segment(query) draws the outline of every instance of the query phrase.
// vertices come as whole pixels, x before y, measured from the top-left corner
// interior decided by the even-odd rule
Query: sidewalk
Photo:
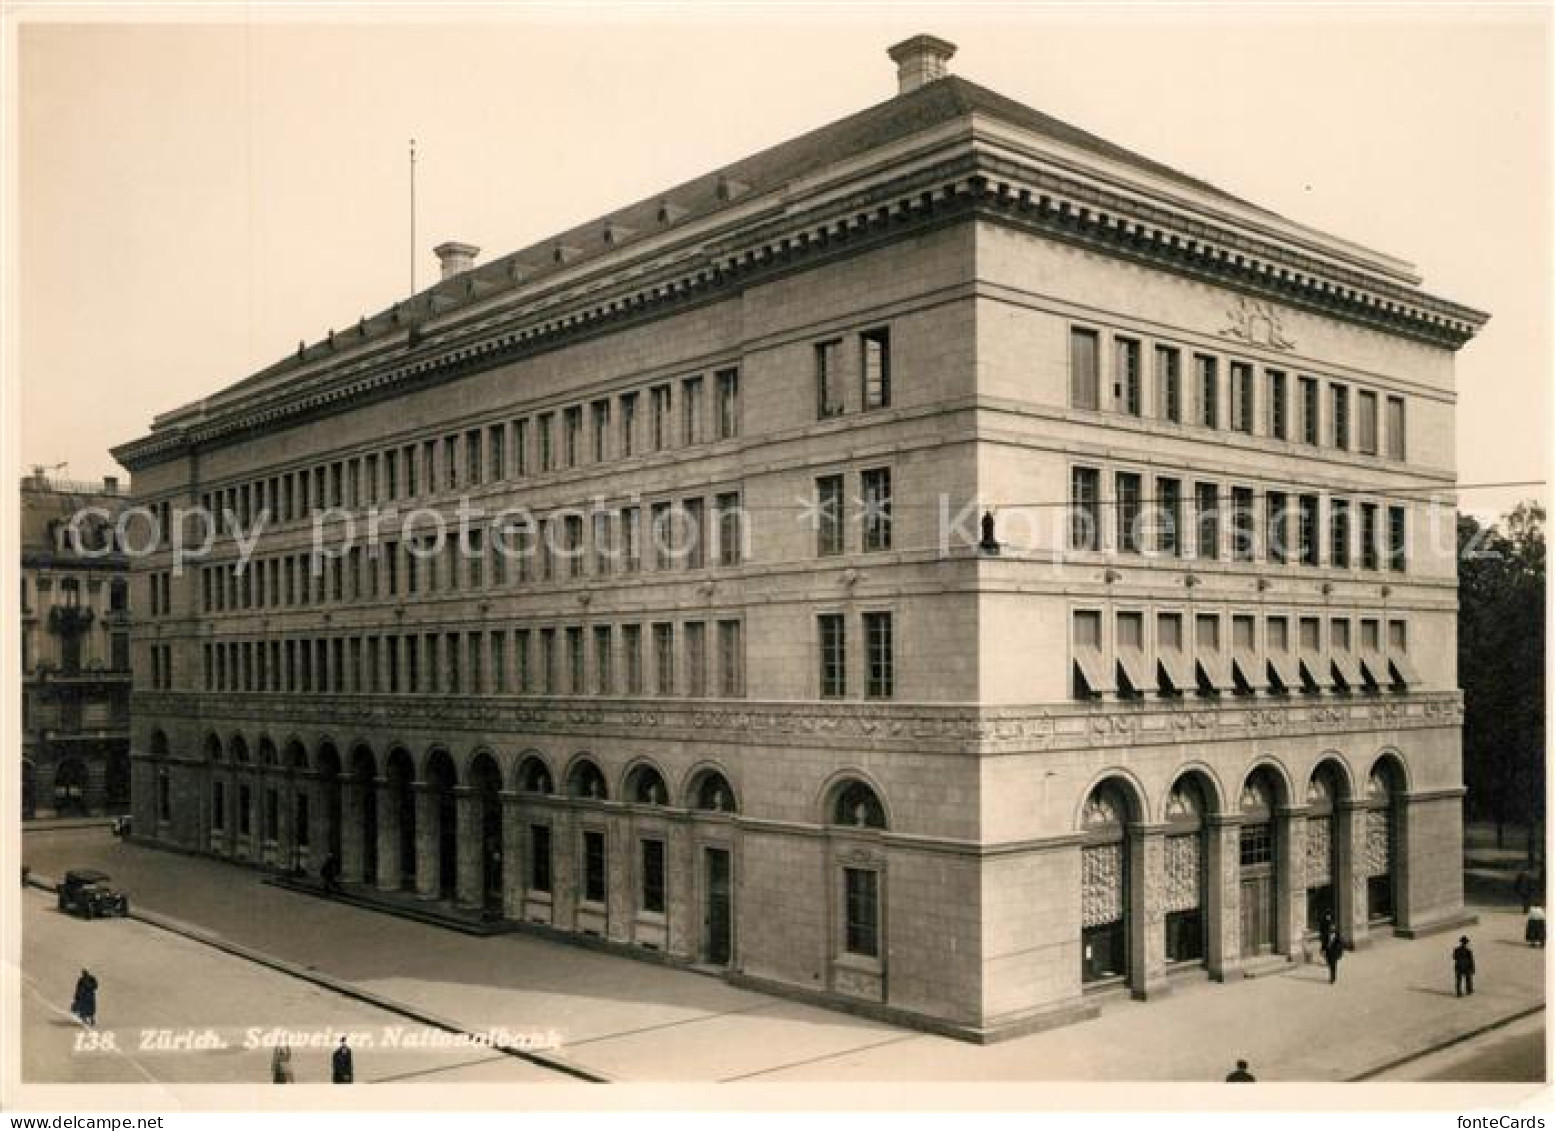
[[[1238,1056],[1249,1060],[1260,1080],[1345,1080],[1542,1006],[1544,953],[1521,944],[1522,917],[1513,910],[1478,907],[1481,923],[1470,929],[1482,972],[1473,998],[1454,998],[1449,955],[1457,934],[1412,940],[1386,938],[1345,958],[1336,987],[1321,967],[1299,967],[1286,974],[1220,985],[1195,980],[1148,1004],[1112,999],[1096,1020],[991,1046],[970,1045],[737,989],[714,978],[522,935],[471,937],[263,885],[255,872],[115,841],[102,829],[29,840],[27,864],[47,876],[69,867],[99,866],[131,893],[133,903],[240,945],[346,982],[372,995],[477,1028],[497,1026],[558,1031],[567,1061],[612,1079],[638,1081],[732,1080],[1220,1080]]]

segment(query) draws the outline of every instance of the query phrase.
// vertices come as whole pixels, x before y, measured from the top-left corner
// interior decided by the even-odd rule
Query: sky
[[[1551,198],[1548,16],[1544,9],[1127,9],[850,8],[836,5],[779,11],[662,8],[626,20],[626,9],[480,9],[449,18],[382,9],[339,10],[328,24],[254,6],[240,22],[193,24],[188,12],[132,24],[44,15],[17,28],[16,254],[7,256],[17,334],[7,347],[20,469],[67,463],[71,479],[120,474],[107,449],[146,433],[153,417],[225,386],[405,295],[410,282],[408,139],[417,140],[417,284],[436,278],[432,247],[451,238],[479,245],[482,262],[892,96],[896,77],[885,47],[922,30],[958,44],[952,71],[1296,220],[1417,264],[1427,291],[1492,313],[1490,325],[1459,354],[1458,470],[1463,484],[1545,479],[1549,463]],[[1544,488],[1465,492],[1467,508],[1492,513]]]

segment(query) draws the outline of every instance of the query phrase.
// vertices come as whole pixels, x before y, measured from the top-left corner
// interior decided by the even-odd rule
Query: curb
[[[129,917],[155,927],[321,987],[341,995],[444,1031],[480,1040],[479,1035],[462,1024],[366,990],[354,984],[225,939],[192,925],[157,913],[136,908],[132,905]],[[613,1078],[593,1070],[584,1068],[558,1056],[482,1041],[493,1050],[588,1083],[613,1083]],[[27,884],[52,894],[56,885],[35,874],[29,874]]]
[[[1352,1083],[1364,1082],[1403,1065],[1476,1038],[1487,1033],[1506,1026],[1545,1010],[1545,1005],[1541,1003],[1520,1010],[1414,1052],[1393,1059],[1357,1075],[1345,1078],[1343,1082]]]

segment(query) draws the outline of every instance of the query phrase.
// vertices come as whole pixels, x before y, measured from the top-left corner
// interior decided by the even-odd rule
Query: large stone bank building
[[[1438,532],[1426,499],[1453,487],[1453,358],[1486,316],[1423,292],[1410,265],[1306,228],[945,72],[952,45],[924,35],[892,48],[901,90],[891,100],[494,262],[464,244],[442,244],[443,278],[427,290],[155,423],[120,450],[142,505],[219,512],[215,553],[176,571],[171,546],[136,567],[167,598],[135,626],[134,827],[158,843],[260,865],[314,869],[333,852],[348,884],[470,909],[966,1036],[987,1039],[1088,1014],[1123,991],[1148,999],[1182,978],[1224,979],[1297,958],[1323,914],[1360,946],[1376,931],[1425,932],[1461,919],[1461,784],[1451,517]],[[422,511],[427,526],[344,542],[373,510]],[[430,524],[463,501],[488,516],[439,546]],[[490,515],[514,506],[538,518],[513,535]],[[268,525],[245,562],[239,537],[263,513]],[[312,555],[315,517],[331,541]]]

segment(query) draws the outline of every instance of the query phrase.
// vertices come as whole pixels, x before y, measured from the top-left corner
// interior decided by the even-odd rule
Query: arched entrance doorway
[[[1081,829],[1084,839],[1081,850],[1081,944],[1082,984],[1093,984],[1125,980],[1129,969],[1129,902],[1131,887],[1127,828],[1133,809],[1129,793],[1114,779],[1098,784],[1088,796],[1081,815]]]
[[[1207,958],[1206,896],[1208,788],[1197,773],[1188,773],[1179,778],[1168,795],[1166,814],[1168,828],[1164,842],[1165,868],[1165,889],[1163,899],[1166,962],[1173,964],[1203,964]]]
[[[1364,815],[1366,835],[1363,865],[1366,878],[1368,922],[1393,922],[1397,913],[1396,859],[1397,829],[1397,795],[1403,788],[1403,773],[1393,759],[1384,757],[1375,764],[1367,780]]]
[[[86,810],[86,799],[88,784],[88,770],[80,758],[70,757],[59,762],[56,767],[53,796],[55,813],[60,816],[84,814]]]
[[[287,868],[295,874],[301,874],[312,860],[312,816],[310,787],[305,778],[308,768],[307,751],[300,741],[293,739],[285,747],[285,763],[290,775],[291,836],[292,848]]]
[[[413,762],[408,751],[396,747],[389,756],[386,768],[386,777],[389,783],[391,799],[398,817],[397,857],[393,862],[385,862],[385,866],[394,868],[398,889],[414,891],[416,883],[416,810],[414,784],[415,776]]]
[[[470,766],[470,783],[475,792],[479,813],[482,908],[488,913],[500,915],[503,908],[503,831],[500,769],[491,754],[483,753],[476,756]]]
[[[1242,821],[1239,840],[1240,930],[1242,956],[1247,957],[1270,954],[1275,950],[1278,927],[1277,901],[1278,897],[1277,858],[1280,847],[1275,812],[1280,792],[1278,780],[1268,767],[1260,767],[1251,774],[1244,784],[1239,802]]]
[[[333,855],[338,864],[341,856],[342,834],[341,760],[337,749],[332,742],[325,741],[320,746],[315,760],[324,830],[324,842],[319,848],[324,855]],[[320,855],[320,866],[324,858]]]
[[[105,770],[105,784],[106,806],[108,811],[116,814],[128,812],[131,799],[131,763],[128,748],[117,747],[108,752]]]
[[[433,794],[434,827],[438,848],[438,861],[436,894],[439,899],[454,899],[457,885],[457,820],[454,788],[457,783],[457,775],[451,758],[447,751],[439,749],[432,752],[427,761],[426,780]]]
[[[1339,889],[1338,864],[1341,826],[1338,814],[1339,803],[1347,793],[1344,780],[1334,762],[1324,762],[1317,767],[1308,783],[1305,837],[1306,929],[1310,932],[1318,931],[1325,918],[1335,925],[1339,923],[1338,893]]]
[[[368,885],[376,885],[378,877],[378,815],[376,782],[377,770],[372,750],[359,744],[353,749],[351,765],[351,786],[357,798],[359,827],[349,834],[354,838],[359,838],[361,857],[361,881]]]

